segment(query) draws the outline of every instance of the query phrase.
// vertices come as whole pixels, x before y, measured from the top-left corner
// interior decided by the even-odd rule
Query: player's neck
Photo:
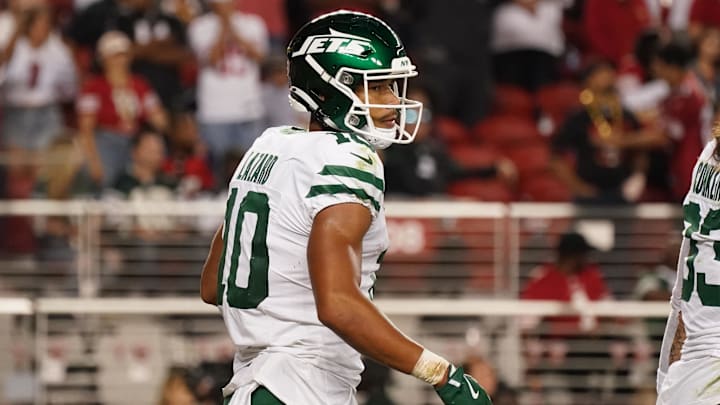
[[[319,122],[314,119],[311,119],[308,129],[310,130],[308,131],[324,131],[327,129],[321,125]]]

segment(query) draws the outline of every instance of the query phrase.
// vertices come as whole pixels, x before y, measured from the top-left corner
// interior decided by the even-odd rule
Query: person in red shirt
[[[702,150],[705,143],[704,134],[710,135],[713,115],[711,103],[705,97],[702,85],[694,74],[689,71],[690,53],[688,49],[681,44],[672,42],[666,45],[659,51],[655,65],[655,70],[659,78],[667,82],[670,88],[670,94],[661,105],[661,125],[665,134],[671,141],[670,161],[669,165],[670,187],[672,197],[679,201],[683,199],[689,187],[695,162]]]
[[[131,138],[144,124],[148,124],[158,131],[163,132],[167,126],[167,118],[158,98],[144,79],[131,73],[130,66],[132,59],[130,55],[131,43],[126,35],[117,31],[109,31],[102,36],[98,42],[98,53],[102,60],[103,75],[90,78],[84,84],[77,101],[78,127],[79,138],[85,152],[90,177],[96,183],[103,186],[109,186],[122,171],[129,159]]]
[[[587,301],[595,301],[609,298],[609,293],[599,266],[588,261],[589,254],[593,249],[582,235],[578,233],[570,232],[561,236],[556,248],[556,259],[554,263],[548,263],[535,268],[531,273],[531,278],[524,288],[521,293],[521,299],[538,300],[555,300],[580,304]],[[550,319],[551,329],[556,333],[563,334],[592,326],[592,320],[583,319],[573,316],[555,317]]]
[[[636,40],[640,33],[652,25],[651,15],[644,0],[586,0],[584,11],[584,24],[586,28],[590,52],[595,56],[611,60],[617,67],[624,57],[632,53]]]
[[[532,271],[531,278],[521,291],[521,298],[527,300],[552,300],[570,303],[575,307],[580,308],[589,301],[598,301],[611,297],[599,267],[589,261],[589,254],[594,250],[580,233],[571,232],[562,235],[556,247],[556,262],[542,265]],[[521,327],[526,334],[525,347],[526,379],[539,386],[544,384],[537,378],[538,370],[547,370],[556,367],[560,370],[567,370],[565,363],[568,358],[580,355],[587,356],[576,342],[582,342],[572,338],[579,336],[584,337],[591,333],[598,347],[606,342],[593,316],[556,316],[544,318],[543,323],[538,324],[539,318],[527,318],[522,320]],[[588,377],[586,370],[572,370],[566,372],[578,380]],[[573,403],[587,403],[579,398],[574,398]],[[569,392],[562,393],[571,396]]]

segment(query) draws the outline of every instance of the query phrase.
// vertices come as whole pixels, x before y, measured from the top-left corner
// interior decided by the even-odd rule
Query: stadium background
[[[202,91],[206,57],[190,27],[204,13],[218,13],[213,3],[230,4],[234,11],[259,16],[265,58],[256,62],[243,53],[220,53],[259,75],[248,74],[240,86],[261,116],[237,112],[234,123],[304,123],[287,105],[282,51],[289,34],[314,15],[341,7],[369,12],[384,18],[400,33],[421,73],[420,86],[431,111],[423,122],[429,135],[415,146],[393,148],[386,155],[389,229],[392,242],[377,283],[376,301],[404,331],[458,363],[469,363],[476,377],[495,391],[496,404],[653,404],[657,357],[672,269],[681,226],[678,189],[685,188],[675,169],[692,165],[695,156],[676,152],[705,138],[716,111],[717,60],[720,55],[720,3],[713,0],[426,0],[288,1],[99,0],[8,0],[0,13],[0,108],[1,113],[0,238],[0,404],[216,404],[218,388],[229,376],[232,351],[217,312],[197,299],[199,273],[212,233],[222,218],[226,172],[242,155],[242,148],[215,153],[206,140],[216,123],[202,112],[232,101],[238,94]],[[577,293],[555,298],[553,287],[529,295],[526,288],[540,274],[538,267],[555,261],[557,243],[567,232],[579,232],[593,247],[590,257],[606,286],[602,294]],[[103,98],[96,79],[109,67],[98,59],[96,44],[104,30],[124,30],[133,42],[135,74],[145,79],[148,88],[130,95],[130,108],[116,98]],[[438,404],[431,391],[418,382],[370,363],[358,395],[361,404]],[[142,139],[111,156],[136,183],[88,177],[83,135]],[[655,65],[657,56],[668,43],[687,50],[688,65],[680,67],[681,83]],[[598,106],[615,135],[651,134],[669,141],[644,144],[629,152],[592,116]],[[634,118],[631,130],[615,126],[613,111],[622,104]],[[596,94],[609,79],[615,90],[599,106],[583,95]],[[583,176],[585,184],[569,181],[562,167]],[[591,116],[584,126],[567,124],[580,114]],[[101,118],[102,103],[110,103],[115,116]],[[96,125],[83,127],[82,116],[95,115]],[[665,63],[685,57],[665,52]],[[603,161],[587,172],[586,159]],[[690,107],[677,112],[668,100]],[[570,325],[558,331],[558,315]],[[611,187],[599,179],[614,178]]]

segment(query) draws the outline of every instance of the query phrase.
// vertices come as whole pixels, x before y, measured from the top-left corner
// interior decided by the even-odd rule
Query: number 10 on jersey
[[[267,244],[268,223],[270,210],[267,194],[249,191],[236,207],[238,189],[233,188],[227,202],[223,236],[224,247],[218,273],[218,305],[222,305],[222,300],[225,295],[225,288],[227,288],[227,301],[228,305],[235,308],[244,309],[256,308],[268,295],[268,282],[269,260]],[[243,223],[248,213],[256,214],[257,220],[252,238],[250,252],[246,252],[250,263],[240,263],[242,232]],[[247,287],[243,288],[237,286],[238,267],[249,268]],[[229,272],[226,283],[223,282],[226,259],[230,260]],[[234,224],[232,218],[235,211],[237,212]]]

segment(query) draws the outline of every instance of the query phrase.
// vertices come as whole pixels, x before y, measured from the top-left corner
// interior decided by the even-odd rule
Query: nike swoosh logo
[[[370,156],[364,157],[352,152],[350,154],[358,158],[364,162],[369,165],[373,165],[374,162]]]
[[[467,375],[465,375],[463,376],[467,383],[469,387],[470,393],[473,399],[478,399],[480,394],[480,392],[475,390],[472,383],[471,382]]]

